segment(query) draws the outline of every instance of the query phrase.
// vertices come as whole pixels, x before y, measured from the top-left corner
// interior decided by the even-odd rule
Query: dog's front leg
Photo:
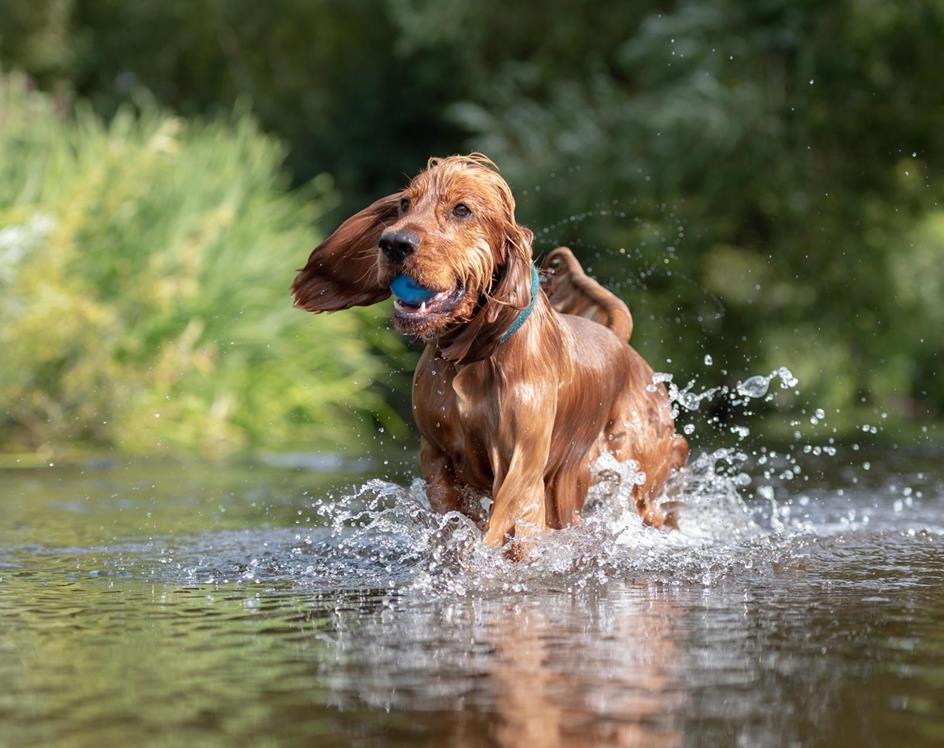
[[[422,437],[421,442],[420,461],[423,474],[427,484],[427,495],[432,509],[439,513],[446,513],[452,511],[463,511],[463,505],[461,489],[455,478],[451,462],[445,454]]]
[[[547,530],[544,473],[547,465],[554,415],[534,413],[529,417],[519,414],[507,432],[499,438],[492,458],[495,472],[492,509],[484,543],[498,548],[513,536],[517,541]]]

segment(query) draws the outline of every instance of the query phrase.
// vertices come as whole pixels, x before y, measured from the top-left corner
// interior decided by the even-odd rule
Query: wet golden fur
[[[343,223],[311,256],[292,284],[297,306],[312,312],[332,311],[387,299],[391,280],[401,272],[434,291],[463,293],[454,307],[419,318],[395,312],[395,324],[403,332],[427,342],[413,379],[413,412],[421,434],[421,462],[432,506],[439,511],[459,511],[475,516],[480,493],[493,498],[484,541],[493,546],[577,522],[590,485],[590,465],[605,450],[621,461],[636,460],[646,479],[633,489],[636,505],[645,522],[657,526],[673,522],[654,502],[671,471],[684,465],[688,452],[686,441],[675,433],[665,387],[653,384],[651,368],[628,343],[633,321],[624,303],[585,274],[568,249],[559,247],[544,261],[545,284],[526,323],[504,344],[499,341],[531,298],[532,231],[516,223],[513,193],[492,162],[480,154],[435,159],[402,191],[380,199]],[[418,242],[415,253],[393,262],[377,249],[385,232],[409,232]],[[471,210],[471,216],[456,217],[459,202]]]

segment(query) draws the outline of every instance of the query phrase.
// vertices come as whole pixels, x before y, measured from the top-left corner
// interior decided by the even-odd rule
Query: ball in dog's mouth
[[[390,288],[397,297],[394,306],[395,316],[400,320],[407,322],[419,322],[432,317],[444,315],[453,311],[464,295],[464,288],[457,284],[453,289],[439,292],[424,288],[408,277],[402,275],[396,277]]]

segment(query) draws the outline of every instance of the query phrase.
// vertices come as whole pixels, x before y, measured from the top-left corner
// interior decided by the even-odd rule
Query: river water
[[[680,532],[646,529],[623,507],[622,476],[609,472],[583,525],[548,537],[517,564],[480,545],[478,528],[459,518],[430,515],[412,463],[353,462],[300,454],[226,465],[119,460],[0,470],[0,745],[26,745],[626,745],[631,746],[944,745],[944,452],[932,447],[844,448],[751,451],[748,459],[704,452],[687,475]]]

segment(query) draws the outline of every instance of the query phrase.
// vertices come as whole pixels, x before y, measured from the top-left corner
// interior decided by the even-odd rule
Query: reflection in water
[[[348,709],[363,704],[385,711],[461,707],[495,714],[490,736],[502,745],[556,745],[593,744],[671,746],[681,741],[672,716],[680,701],[678,674],[681,653],[675,643],[678,610],[666,597],[627,590],[616,598],[597,592],[578,596],[549,593],[528,599],[465,599],[418,604],[401,601],[366,621],[357,609],[339,614],[329,646],[328,676],[339,708]],[[377,673],[397,673],[396,681],[377,677]]]
[[[334,512],[326,510],[311,474],[257,467],[165,472],[151,465],[99,471],[27,471],[0,475],[5,522],[0,529],[0,730],[3,745],[51,744],[77,746],[130,743],[146,735],[160,744],[573,745],[937,745],[944,736],[944,496],[936,455],[909,463],[906,480],[874,468],[855,490],[808,483],[803,494],[777,506],[778,526],[752,505],[736,523],[710,471],[701,476],[699,494],[719,499],[707,507],[689,498],[688,529],[675,535],[651,531],[603,511],[553,545],[537,548],[532,563],[515,565],[481,547],[473,527],[429,517],[418,495],[376,481]]]
[[[672,746],[680,744],[680,732],[672,727],[670,715],[679,704],[677,680],[680,654],[673,642],[673,606],[657,597],[642,606],[633,601],[621,607],[599,605],[591,611],[572,598],[561,610],[543,610],[533,605],[512,607],[493,630],[496,653],[492,674],[495,680],[496,711],[500,719],[497,734],[500,744],[554,746],[580,744],[635,746]],[[575,645],[561,639],[554,620],[578,620],[587,615],[594,635],[581,638],[574,653],[564,657],[558,649]]]

